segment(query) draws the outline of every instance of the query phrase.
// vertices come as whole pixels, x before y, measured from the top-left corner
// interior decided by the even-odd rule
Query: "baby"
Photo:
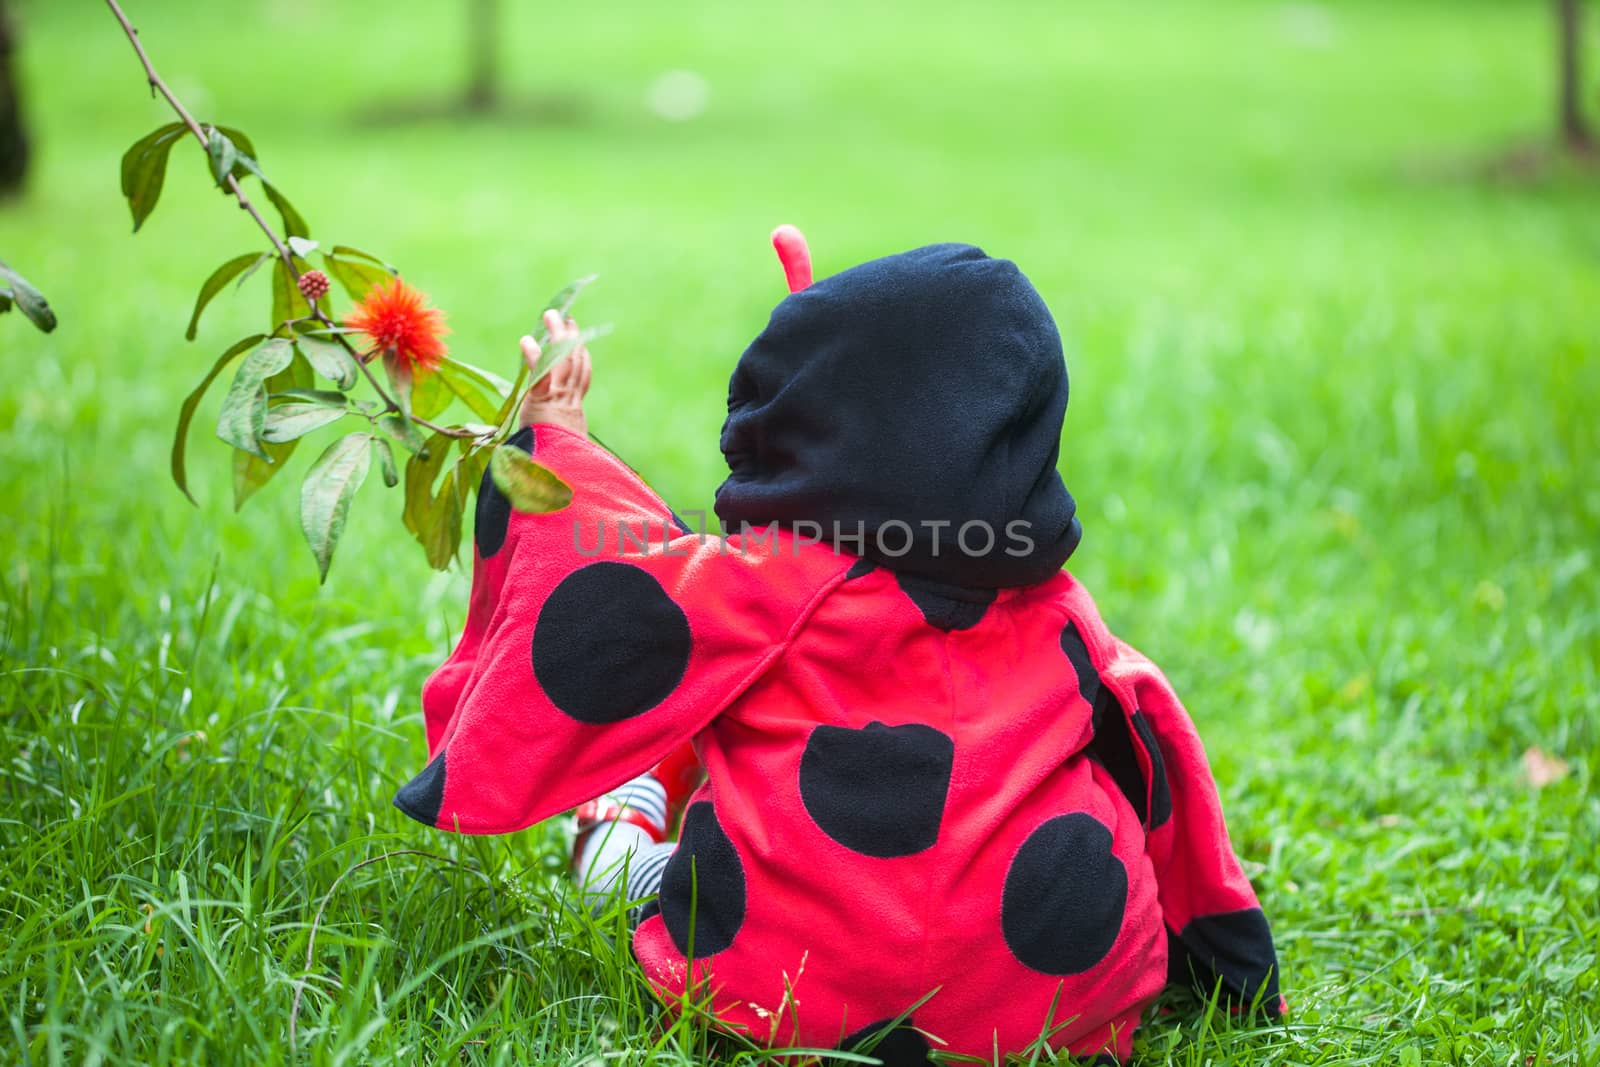
[[[517,513],[487,478],[479,494],[473,586],[464,636],[422,693],[431,762],[395,799],[402,811],[431,826],[468,833],[508,833],[585,803],[577,866],[592,885],[625,854],[629,897],[646,897],[632,950],[669,1007],[690,990],[724,1027],[770,1045],[864,1050],[892,1065],[926,1063],[930,1051],[990,1058],[1045,1043],[1081,1056],[1127,1057],[1142,1010],[1172,980],[1275,1015],[1283,1010],[1269,925],[1230,845],[1215,786],[1194,725],[1158,668],[1107,630],[1086,590],[1061,568],[1082,537],[1073,502],[1056,470],[1069,384],[1057,328],[1037,292],[1015,266],[968,245],[940,244],[872,261],[811,284],[809,257],[796,230],[774,234],[792,291],[734,367],[721,445],[731,470],[715,499],[728,538],[691,533],[625,464],[586,438],[582,401],[590,380],[590,355],[579,348],[527,394],[518,444],[574,488],[572,505],[551,515]],[[688,741],[705,771],[668,843],[669,808],[698,777]],[[555,339],[576,328],[550,317]]]

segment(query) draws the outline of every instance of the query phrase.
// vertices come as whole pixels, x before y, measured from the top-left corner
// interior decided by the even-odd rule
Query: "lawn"
[[[616,330],[597,346],[591,426],[682,509],[706,506],[723,468],[715,445],[730,365],[783,290],[765,235],[781,220],[807,229],[821,274],[931,240],[968,240],[1016,260],[1044,293],[1067,337],[1073,388],[1061,463],[1087,532],[1073,565],[1116,630],[1164,665],[1207,737],[1235,840],[1274,923],[1292,1014],[1279,1026],[1233,1023],[1179,998],[1146,1022],[1137,1049],[1146,1064],[1600,1064],[1600,862],[1600,465],[1600,177],[1565,168],[1515,185],[1481,178],[1476,164],[1541,133],[1551,110],[1547,5],[1529,1],[910,3],[507,5],[506,77],[523,99],[563,102],[556,118],[385,125],[358,120],[456,87],[458,4],[127,1],[158,66],[202,117],[242,127],[321,237],[379,251],[448,311],[459,357],[508,372],[546,294],[578,273],[600,273],[579,312]],[[246,217],[206,191],[196,147],[181,144],[163,205],[136,237],[117,186],[124,147],[167,118],[107,10],[90,0],[21,0],[22,63],[40,151],[30,195],[0,208],[0,254],[51,296],[62,326],[44,338],[15,315],[0,319],[0,710],[0,994],[5,1062],[699,1062],[754,1054],[655,1016],[610,923],[582,919],[565,896],[562,827],[464,841],[411,824],[388,799],[424,762],[419,683],[448,650],[465,609],[465,572],[433,573],[397,521],[401,498],[370,479],[326,587],[300,538],[293,485],[273,484],[235,516],[211,398],[195,427],[196,511],[167,477],[167,447],[180,398],[226,344],[260,325],[262,292],[219,298],[192,345],[182,339],[194,290],[215,263],[259,245]],[[711,107],[694,122],[663,122],[642,104],[651,80],[676,67],[706,76]]]

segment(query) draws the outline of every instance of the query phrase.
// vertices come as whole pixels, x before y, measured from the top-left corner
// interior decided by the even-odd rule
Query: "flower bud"
[[[308,302],[314,303],[326,296],[330,288],[330,283],[326,274],[320,270],[313,269],[304,273],[299,277],[298,284],[299,290]]]

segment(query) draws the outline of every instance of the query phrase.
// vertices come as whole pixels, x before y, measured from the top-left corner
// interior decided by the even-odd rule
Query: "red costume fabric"
[[[692,978],[724,1025],[776,1046],[850,1047],[921,1000],[910,1021],[876,1047],[983,1054],[1022,1049],[1046,1034],[1051,1047],[1126,1055],[1141,1011],[1169,980],[1169,940],[1202,982],[1279,1008],[1271,943],[1257,900],[1231,849],[1207,761],[1191,721],[1159,670],[1107,631],[1087,592],[1067,572],[1032,588],[1002,591],[969,629],[932,625],[892,571],[769,527],[762,538],[678,534],[669,509],[620,460],[573,433],[542,425],[521,440],[576,491],[571,509],[541,516],[507,511],[503,540],[476,561],[468,621],[457,649],[423,689],[431,763],[396,799],[402,811],[434,827],[472,833],[511,832],[562,812],[641,773],[693,738],[709,778],[691,801],[657,907],[635,934],[634,953],[669,1004]]]
[[[1142,1011],[1170,980],[1274,1013],[1282,1011],[1271,932],[1230,844],[1207,759],[1191,719],[1158,668],[1108,631],[1087,591],[1060,566],[1082,534],[1054,466],[1067,385],[1054,326],[1016,269],[966,246],[935,246],[851,270],[790,296],[736,370],[724,443],[733,473],[717,502],[724,519],[768,516],[727,538],[684,532],[667,505],[611,453],[570,431],[539,425],[512,439],[575,489],[571,506],[555,514],[519,514],[487,479],[479,496],[471,604],[460,644],[423,689],[430,762],[395,798],[402,811],[431,826],[468,833],[513,832],[617,787],[692,740],[708,775],[684,813],[680,842],[632,945],[645,974],[669,1006],[689,991],[707,999],[720,1025],[774,1046],[862,1049],[892,1065],[925,1063],[930,1049],[982,1057],[1022,1051],[1038,1041],[1083,1055],[1127,1056]],[[849,376],[881,373],[828,326],[843,316],[852,337],[875,327],[900,340],[925,323],[942,338],[976,320],[1017,324],[999,334],[1015,349],[976,370],[988,388],[937,396],[971,361],[927,369],[922,410],[826,422],[794,393],[812,376],[829,396],[869,400],[940,353],[938,345],[906,345],[894,378],[850,388]],[[943,493],[936,515],[1027,516],[1036,554],[966,558],[924,537],[898,567],[891,512],[870,510],[911,485],[910,503]],[[852,553],[793,516],[825,518],[839,500],[869,529]],[[918,434],[944,434],[930,472],[881,442]],[[843,314],[858,291],[878,302],[868,318]],[[882,293],[914,293],[919,304],[885,304]]]

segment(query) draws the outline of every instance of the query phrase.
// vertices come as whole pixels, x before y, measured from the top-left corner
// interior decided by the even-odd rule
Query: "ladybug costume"
[[[721,445],[731,467],[715,507],[731,537],[696,535],[623,463],[585,437],[539,424],[512,439],[574,488],[572,505],[552,514],[517,513],[487,478],[478,499],[473,586],[464,636],[423,690],[430,762],[395,798],[403,812],[431,826],[468,833],[513,832],[607,792],[693,741],[707,774],[683,815],[680,841],[632,943],[643,972],[669,1005],[692,987],[723,1026],[776,1046],[863,1048],[892,1064],[925,1062],[930,1049],[984,1057],[1023,1050],[1040,1039],[1077,1054],[1127,1056],[1141,1012],[1169,981],[1191,982],[1234,1005],[1284,1011],[1269,925],[1230,845],[1214,781],[1192,721],[1157,667],[1108,631],[1087,591],[1061,568],[1082,537],[1073,502],[1055,469],[1068,388],[1060,340],[1044,302],[1014,265],[963,245],[936,245],[863,264],[813,284],[797,231],[775,236],[793,289],[734,369]]]

